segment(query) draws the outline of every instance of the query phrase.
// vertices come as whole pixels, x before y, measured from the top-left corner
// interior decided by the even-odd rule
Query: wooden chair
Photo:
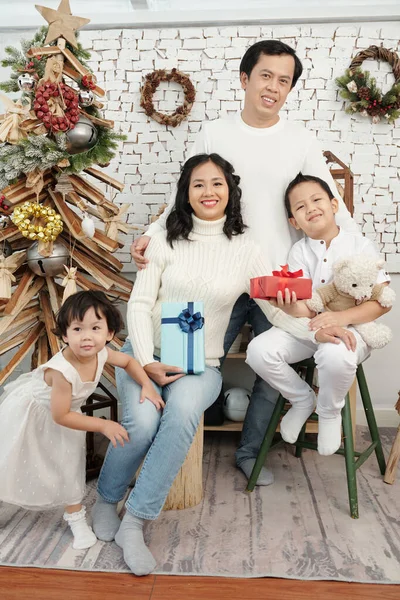
[[[344,407],[342,411],[342,420],[344,444],[344,449],[340,448],[336,453],[345,456],[350,512],[352,518],[358,518],[358,505],[356,471],[368,458],[375,451],[376,457],[381,474],[385,473],[386,465],[372,404],[362,365],[359,364],[356,375],[364,409],[372,441],[368,448],[361,453],[354,450],[354,444],[353,429],[349,394],[347,394]],[[262,467],[271,446],[280,419],[286,412],[285,406],[286,400],[280,395],[268,426],[246,489],[249,493],[253,491]],[[296,370],[305,369],[305,379],[311,387],[316,366],[313,358],[292,365]],[[316,443],[305,440],[305,424],[295,444],[296,448],[296,457],[301,457],[303,447],[317,451]],[[310,419],[318,421],[318,417],[314,412]]]
[[[97,393],[92,394],[86,401],[86,403],[81,407],[81,411],[91,417],[95,411],[102,409],[109,408],[109,418],[114,421],[118,421],[118,400],[100,381],[97,386],[103,391],[104,395]],[[94,432],[87,432],[86,437],[86,475],[88,479],[95,477],[99,474],[103,461],[103,457],[96,453]]]
[[[393,484],[395,480],[397,466],[399,462],[400,458],[400,424],[397,430],[397,434],[390,453],[385,474],[384,481],[389,484]],[[395,407],[400,416],[400,391],[399,393],[399,397]]]

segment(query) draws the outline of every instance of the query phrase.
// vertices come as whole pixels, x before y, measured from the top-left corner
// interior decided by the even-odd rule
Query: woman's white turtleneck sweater
[[[271,274],[271,267],[267,257],[262,257],[260,248],[253,242],[248,233],[234,236],[229,240],[222,230],[227,217],[214,221],[203,221],[192,215],[193,227],[189,240],[177,240],[172,247],[167,243],[165,229],[152,236],[145,255],[149,261],[145,269],[138,272],[129,302],[127,316],[129,336],[133,346],[135,356],[142,366],[154,361],[153,354],[160,357],[161,322],[161,303],[166,302],[200,301],[204,302],[206,365],[219,367],[219,360],[223,355],[223,342],[234,304],[242,293],[249,293],[250,278]],[[308,330],[308,319],[290,317],[266,301],[256,300],[270,322],[301,339],[314,339],[314,333]]]

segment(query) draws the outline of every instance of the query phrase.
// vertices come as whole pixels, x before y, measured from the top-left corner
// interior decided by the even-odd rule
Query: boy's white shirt
[[[294,271],[302,269],[304,277],[312,279],[313,290],[331,282],[333,278],[333,266],[336,261],[358,255],[362,254],[379,259],[379,254],[373,242],[359,233],[348,232],[340,229],[338,234],[331,242],[328,248],[323,240],[315,240],[308,237],[305,237],[294,244],[289,253],[288,260],[289,270]],[[381,269],[378,274],[377,283],[391,282],[390,276],[385,270]]]

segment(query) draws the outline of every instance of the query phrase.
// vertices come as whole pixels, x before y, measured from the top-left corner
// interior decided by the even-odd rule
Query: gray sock
[[[118,503],[112,503],[106,502],[98,493],[97,498],[92,510],[92,527],[98,539],[104,541],[112,541],[114,538],[120,526],[121,522],[117,513],[117,507]]]
[[[272,484],[274,481],[274,477],[272,472],[265,467],[262,467],[256,485],[261,486],[266,486]],[[240,463],[239,467],[243,472],[248,479],[249,479],[256,460],[255,458],[250,458]]]
[[[133,573],[138,576],[147,575],[153,571],[156,566],[156,562],[150,551],[145,544],[143,534],[143,528],[145,520],[135,516],[127,511],[124,516],[119,529],[115,537],[115,541],[123,550],[124,560]]]

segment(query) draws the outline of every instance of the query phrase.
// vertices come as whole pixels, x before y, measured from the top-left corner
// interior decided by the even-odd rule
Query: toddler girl
[[[85,492],[85,431],[101,432],[116,446],[130,440],[124,427],[114,421],[83,415],[80,408],[91,394],[95,392],[105,363],[122,368],[141,386],[141,403],[147,398],[159,408],[162,401],[145,372],[136,360],[125,354],[110,349],[105,346],[123,326],[121,315],[102,291],[82,291],[70,296],[58,312],[56,333],[67,346],[31,373],[21,375],[17,380],[7,385],[4,393],[0,398],[0,500],[31,510],[51,509],[61,505],[65,506],[64,518],[71,528],[74,537],[73,549],[82,549],[92,547],[97,539],[90,526],[86,523],[85,508],[81,503]]]

